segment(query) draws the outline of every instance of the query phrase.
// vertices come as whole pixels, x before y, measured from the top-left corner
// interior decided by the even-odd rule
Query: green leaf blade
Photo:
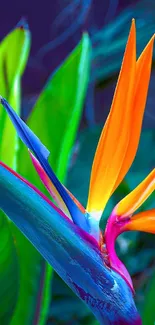
[[[14,241],[11,230],[10,223],[2,211],[0,211],[0,239],[1,237],[0,244],[0,324],[9,325],[15,308],[18,297],[19,285],[19,271],[17,253],[15,246]]]
[[[0,94],[7,99],[14,108],[18,114],[20,110],[20,80],[26,64],[29,52],[30,44],[30,35],[29,31],[19,26],[11,32],[2,42],[0,45],[0,75],[2,76],[0,79]],[[0,111],[0,157],[4,162],[10,166],[13,166],[15,162],[15,154],[17,147],[17,140],[16,133],[12,124],[5,111],[4,111],[1,106]],[[10,138],[12,142],[10,147]]]

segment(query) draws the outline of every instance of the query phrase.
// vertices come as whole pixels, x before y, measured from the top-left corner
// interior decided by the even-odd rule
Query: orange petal
[[[126,152],[129,139],[129,133],[131,121],[131,115],[133,100],[136,65],[136,42],[135,23],[133,19],[127,44],[121,69],[116,88],[110,112],[100,138],[97,148],[92,168],[88,201],[87,210],[89,213],[97,212],[97,219],[99,219],[110,196],[119,174],[122,163]]]
[[[132,215],[143,203],[151,194],[154,191],[155,187],[155,169],[153,169],[151,173],[130,193],[118,203],[114,210],[115,214],[119,216],[123,216],[124,217]]]
[[[132,124],[130,130],[130,137],[127,152],[125,156],[124,160],[119,176],[113,189],[113,191],[115,190],[123,179],[130,167],[135,157],[137,150],[141,131],[142,123],[145,107],[147,96],[150,77],[153,50],[154,36],[153,36],[143,51],[136,64],[136,68],[135,91],[135,95],[133,104],[132,117]]]
[[[135,230],[147,232],[155,234],[155,209],[150,209],[152,210],[146,210],[148,211],[141,212],[133,216],[129,222],[124,226],[122,230],[126,231],[129,230]]]

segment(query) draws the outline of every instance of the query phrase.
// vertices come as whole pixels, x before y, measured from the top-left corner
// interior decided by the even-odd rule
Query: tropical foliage
[[[131,13],[125,12],[115,21],[118,28],[126,23],[126,27],[122,39],[112,48],[101,46],[104,35],[114,31],[114,23],[105,29],[90,41],[86,32],[77,46],[50,77],[38,98],[27,119],[26,123],[40,139],[50,152],[49,162],[54,172],[62,183],[76,196],[83,206],[86,206],[88,187],[88,182],[94,153],[102,128],[100,124],[87,127],[83,128],[78,132],[82,112],[86,102],[86,118],[91,121],[91,106],[89,111],[89,100],[88,96],[95,85],[107,89],[107,84],[113,84],[120,65],[120,60],[127,37],[128,24],[131,17]],[[31,225],[34,215],[40,214],[42,204],[45,215],[47,206],[43,204],[41,199],[36,196],[37,204],[32,208],[28,198],[34,195],[31,188],[27,192],[27,188],[7,173],[1,171],[1,197],[0,202],[2,210],[7,211],[6,215],[0,210],[0,231],[1,235],[0,252],[0,324],[11,325],[23,324],[27,325],[60,324],[98,324],[92,313],[82,301],[77,298],[23,234],[27,226],[23,221],[23,229],[18,220],[24,220],[24,211],[21,206],[25,207],[26,215]],[[126,266],[132,278],[136,294],[135,299],[138,310],[142,317],[144,325],[154,323],[154,294],[155,290],[154,271],[154,256],[155,240],[153,235],[135,232],[121,234],[117,241],[116,249],[120,258]],[[4,38],[0,45],[0,93],[14,109],[17,114],[21,116],[21,79],[27,63],[30,48],[31,36],[25,21],[21,21],[12,32]],[[49,198],[50,196],[38,176],[25,146],[17,136],[14,128],[6,111],[0,105],[0,160],[30,182]],[[145,129],[142,133],[138,151],[134,162],[128,174],[111,197],[105,209],[104,214],[100,222],[101,229],[105,228],[106,222],[114,206],[140,183],[154,167],[154,129]],[[138,211],[152,210],[154,201],[154,193]],[[26,232],[26,235],[39,251],[40,243],[36,244],[35,238],[43,232],[35,233],[33,227],[33,233]],[[56,232],[62,221],[58,216],[53,214],[53,226]],[[105,63],[105,69],[94,69],[96,60],[102,68],[107,57],[111,63]],[[148,40],[153,29],[153,23],[151,29],[145,30],[145,39]],[[120,286],[126,295],[130,295],[124,284],[120,280]],[[65,224],[61,234],[71,243],[68,233],[64,234]],[[138,41],[143,43],[144,38],[140,38],[138,26]],[[95,43],[99,38],[100,47],[95,47]],[[14,220],[22,232],[16,227],[10,219]],[[82,241],[79,245],[78,249],[84,249]],[[49,261],[44,252],[40,250],[41,254]],[[103,54],[103,62],[97,61]],[[136,11],[138,16],[140,10],[138,5]],[[113,55],[118,48],[118,56]],[[74,241],[78,240],[75,233]],[[152,90],[151,98],[155,95]],[[2,202],[6,204],[5,209]],[[87,101],[85,101],[87,92]]]

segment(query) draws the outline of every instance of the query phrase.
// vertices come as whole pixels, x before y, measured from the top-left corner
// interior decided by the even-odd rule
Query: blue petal
[[[101,324],[108,325],[142,325],[133,300],[132,293],[128,285],[120,275],[109,269],[104,265],[103,260],[97,245],[91,238],[91,236],[70,221],[64,218],[34,191],[19,179],[12,174],[0,165],[0,207],[10,218],[43,256],[53,267],[62,278],[81,299],[87,304]]]
[[[0,100],[2,104],[6,110],[16,129],[19,136],[23,142],[35,155],[51,180],[65,203],[71,215],[74,222],[82,228],[86,230],[87,231],[89,231],[88,221],[85,215],[79,210],[77,206],[71,198],[54,173],[49,164],[47,159],[48,159],[50,153],[48,150],[42,143],[39,139],[32,131],[22,120],[11,107],[8,103],[4,98],[0,97]]]

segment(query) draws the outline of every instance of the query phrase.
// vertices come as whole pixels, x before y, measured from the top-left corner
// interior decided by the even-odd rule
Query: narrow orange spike
[[[155,188],[155,169],[152,170],[152,171],[139,185],[130,193],[117,204],[114,210],[114,212],[116,215],[124,217],[132,215],[144,202],[150,195],[154,190]]]
[[[136,64],[136,68],[135,89],[135,95],[133,104],[132,117],[132,123],[130,129],[130,138],[127,151],[124,160],[119,176],[113,189],[113,191],[115,190],[123,179],[130,167],[135,157],[137,150],[141,131],[142,123],[145,107],[147,96],[150,77],[153,50],[154,36],[153,36],[143,51],[138,60]]]
[[[122,229],[124,231],[130,230],[141,231],[147,232],[155,234],[155,209],[150,209],[152,210],[146,210],[148,211],[141,212],[133,216],[131,219]]]
[[[87,210],[90,214],[94,212],[98,221],[110,196],[119,174],[122,163],[126,152],[129,139],[129,131],[131,123],[131,115],[133,100],[135,75],[136,69],[136,40],[135,23],[133,19],[126,48],[122,65],[117,84],[111,108],[110,112],[100,138],[97,148],[92,168],[88,201]]]

